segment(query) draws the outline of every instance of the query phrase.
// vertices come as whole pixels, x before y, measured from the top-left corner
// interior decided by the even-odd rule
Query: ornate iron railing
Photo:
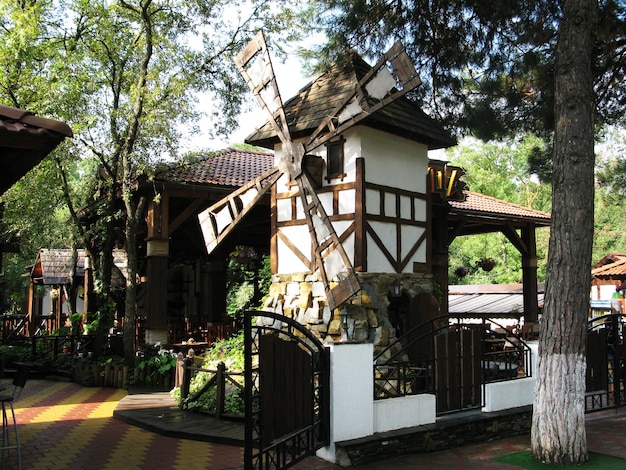
[[[480,380],[482,386],[488,383],[531,377],[531,350],[518,333],[508,330],[496,321],[486,318],[476,320],[474,316],[470,319],[460,316],[440,316],[416,326],[378,353],[374,359],[374,400],[426,393],[438,393],[444,381],[436,374],[451,373],[459,373],[459,380],[448,380],[446,384],[457,383],[457,387],[469,387],[468,383]],[[473,343],[462,348],[459,344],[462,330],[473,332],[464,341]],[[445,334],[455,334],[458,340],[454,341],[438,341]],[[472,371],[467,371],[464,378],[461,370],[463,367],[476,369]],[[458,394],[467,394],[467,390],[459,390]],[[457,393],[453,390],[446,390],[446,394]],[[447,368],[443,361],[449,361]]]

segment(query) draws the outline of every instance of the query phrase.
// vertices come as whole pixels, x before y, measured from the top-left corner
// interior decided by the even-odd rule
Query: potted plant
[[[496,261],[492,258],[483,258],[476,263],[478,267],[482,268],[484,271],[488,272],[492,270],[495,266],[496,265]]]

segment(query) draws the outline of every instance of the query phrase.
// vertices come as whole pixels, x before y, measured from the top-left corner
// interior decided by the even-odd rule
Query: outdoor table
[[[195,354],[202,352],[208,347],[208,342],[196,342],[190,343],[186,342],[182,342],[173,344],[172,343],[172,347],[177,351],[179,351],[186,355],[190,348],[194,350]]]

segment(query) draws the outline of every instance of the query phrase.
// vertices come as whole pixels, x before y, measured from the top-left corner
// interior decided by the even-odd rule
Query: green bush
[[[138,362],[136,366],[140,371],[153,371],[145,379],[145,383],[149,385],[157,381],[155,376],[157,375],[163,376],[175,369],[177,362],[177,354],[170,350],[163,349],[160,343],[156,343],[155,345],[147,348],[144,352],[143,359]],[[137,378],[133,378],[130,383],[134,384],[137,382]]]
[[[244,372],[244,348],[243,344],[244,338],[242,331],[233,337],[216,342],[205,354],[201,369],[217,370],[218,364],[223,361],[228,372]],[[237,415],[244,415],[244,409],[243,390],[227,382],[225,400],[225,413]],[[215,412],[216,406],[216,387],[212,387],[193,401],[186,401],[187,408]],[[198,393],[215,374],[199,371],[191,378],[189,396],[191,397]],[[243,375],[233,378],[243,386]],[[180,394],[176,394],[175,398],[180,399]]]
[[[9,365],[21,361],[27,361],[31,359],[31,352],[30,347],[23,346],[0,345],[0,360],[3,360],[5,365]]]

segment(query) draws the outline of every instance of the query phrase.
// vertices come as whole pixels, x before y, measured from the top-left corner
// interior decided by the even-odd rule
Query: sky
[[[241,114],[239,120],[239,127],[232,132],[229,136],[215,139],[211,139],[205,134],[201,134],[193,138],[190,144],[190,149],[204,149],[217,150],[225,148],[234,143],[243,143],[246,137],[267,120],[265,115],[251,92],[246,95],[252,111]],[[283,102],[285,102],[297,94],[299,90],[312,80],[306,77],[302,73],[302,66],[300,60],[296,57],[292,57],[283,63],[273,58],[273,66],[276,77]],[[207,118],[206,123],[200,127],[204,128],[211,125],[209,117]]]

